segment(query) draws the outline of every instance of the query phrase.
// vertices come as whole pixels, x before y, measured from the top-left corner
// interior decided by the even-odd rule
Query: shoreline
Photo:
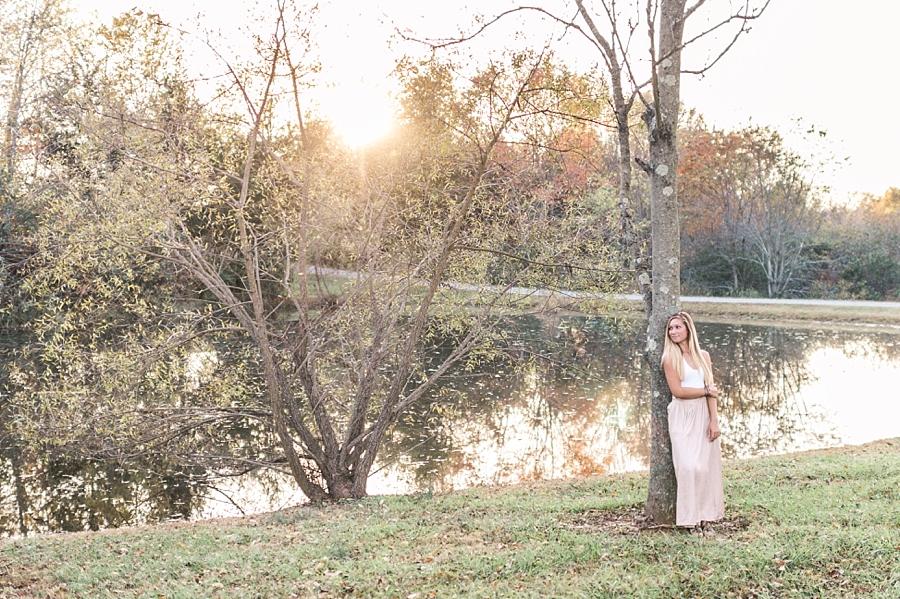
[[[187,520],[178,519],[165,522],[147,523],[95,530],[43,532],[31,534],[27,536],[13,536],[0,538],[0,544],[52,537],[65,537],[145,530],[172,527],[176,528],[195,525],[236,522],[251,519],[274,517],[281,512],[309,508],[326,508],[344,503],[362,502],[390,498],[406,498],[447,496],[466,493],[473,490],[485,490],[489,492],[501,493],[505,490],[513,491],[518,488],[532,488],[546,485],[550,487],[607,478],[640,478],[650,472],[649,467],[638,469],[579,477],[542,479],[508,484],[484,485],[469,487],[438,493],[426,492],[386,494],[373,494],[359,500],[347,500],[327,501],[318,503],[306,502],[287,506],[279,510],[258,512],[237,516],[220,516]],[[812,456],[854,454],[856,450],[862,450],[871,445],[885,444],[892,447],[896,446],[900,460],[900,437],[891,437],[858,444],[849,444],[784,453],[776,453],[758,456],[722,458],[723,466],[747,462],[776,459],[795,459]]]
[[[727,303],[711,302],[693,302],[683,298],[682,309],[707,322],[737,321],[773,325],[798,326],[819,326],[857,328],[864,330],[881,330],[891,332],[900,332],[900,308],[877,306],[846,306],[819,304],[791,304],[769,303],[763,304],[732,302]],[[614,309],[620,313],[643,315],[643,305],[637,301],[620,301],[613,304]]]
[[[89,597],[113,595],[132,597],[398,597],[420,599],[431,597],[646,597],[677,596],[738,597],[814,596],[823,597],[896,597],[900,584],[900,515],[896,509],[900,479],[900,438],[863,444],[725,462],[726,519],[714,525],[712,536],[697,536],[682,530],[640,528],[634,521],[646,494],[646,471],[586,478],[527,483],[506,487],[481,487],[433,495],[377,496],[322,505],[308,505],[247,517],[7,539],[0,543],[0,597]]]

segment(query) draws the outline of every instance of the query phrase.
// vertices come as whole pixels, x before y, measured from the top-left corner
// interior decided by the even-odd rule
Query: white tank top
[[[684,377],[682,381],[682,386],[689,388],[703,388],[705,387],[703,375],[702,371],[691,367],[683,357],[684,363]]]

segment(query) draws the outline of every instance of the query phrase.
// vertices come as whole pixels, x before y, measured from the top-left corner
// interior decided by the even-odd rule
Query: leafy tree
[[[771,129],[755,127],[733,132],[707,131],[701,121],[682,142],[682,174],[683,234],[686,240],[689,260],[706,254],[714,256],[726,264],[730,274],[730,281],[717,281],[737,293],[761,281],[763,293],[769,297],[780,297],[800,292],[808,280],[812,267],[806,252],[818,227],[821,213],[816,193],[807,176],[808,165],[795,153],[786,148],[780,135]],[[694,268],[692,274],[696,279],[717,285],[716,279]]]
[[[64,63],[61,59],[65,53],[67,39],[73,32],[69,30],[67,19],[69,9],[65,0],[10,0],[0,4],[0,28],[2,34],[0,69],[0,81],[2,85],[2,95],[7,105],[4,123],[4,170],[9,186],[17,175],[23,138],[27,150],[37,122],[41,96],[48,92]]]
[[[35,339],[12,372],[18,428],[34,443],[102,456],[159,455],[287,470],[310,499],[364,496],[369,473],[385,434],[450,368],[466,359],[488,359],[491,312],[505,301],[503,293],[535,265],[526,261],[498,278],[501,293],[461,294],[442,286],[445,279],[461,273],[487,283],[486,257],[499,260],[490,238],[516,194],[509,168],[527,153],[514,150],[552,109],[545,85],[550,72],[544,56],[527,53],[492,62],[463,80],[450,65],[432,64],[406,72],[405,122],[385,145],[353,153],[303,107],[303,87],[318,67],[308,59],[309,13],[280,2],[266,32],[258,33],[256,60],[242,65],[223,62],[228,79],[213,102],[201,103],[185,75],[173,40],[152,16],[129,12],[101,30],[78,75],[53,102],[55,128],[48,133],[45,167],[57,182],[35,240],[42,258],[27,283],[37,314],[30,322]],[[228,454],[224,438],[250,421],[270,432]],[[582,248],[594,242],[582,211],[572,211],[568,233],[582,231]],[[424,351],[435,343],[449,348],[440,362],[425,370]],[[524,234],[548,220],[531,216],[518,220]],[[564,251],[546,254],[568,264]]]
[[[830,250],[827,257],[830,261],[830,279],[825,275],[830,284],[824,292],[841,296],[877,300],[900,298],[900,204],[900,190],[891,187],[880,197],[865,195],[854,208],[833,209],[828,212],[820,237],[824,245]]]
[[[63,66],[71,28],[66,23],[67,4],[60,0],[17,0],[0,3],[0,94],[5,106],[2,141],[3,157],[0,167],[0,299],[0,326],[14,326],[10,312],[5,306],[10,306],[23,269],[33,250],[25,240],[28,232],[33,228],[36,215],[40,212],[40,186],[36,169],[38,155],[43,98],[52,89]],[[15,337],[14,329],[6,329],[7,336]]]

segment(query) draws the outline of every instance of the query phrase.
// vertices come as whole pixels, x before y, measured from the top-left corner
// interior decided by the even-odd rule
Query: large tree
[[[731,4],[701,0],[689,5],[686,0],[635,0],[631,2],[600,0],[591,6],[583,0],[574,0],[576,17],[570,18],[544,7],[522,6],[506,11],[480,27],[476,35],[512,13],[527,12],[538,13],[585,38],[601,58],[609,77],[614,130],[618,151],[618,202],[623,237],[649,322],[644,355],[651,367],[652,389],[652,437],[650,476],[646,514],[658,523],[674,523],[676,486],[667,422],[667,406],[671,397],[660,362],[667,318],[680,310],[680,242],[676,177],[678,168],[677,129],[681,107],[680,86],[682,73],[701,74],[716,64],[768,5],[768,0],[755,4],[748,1],[734,10]],[[650,178],[650,256],[635,220],[632,159],[636,161]],[[721,33],[725,38],[706,63],[693,68],[682,67],[682,51],[687,46],[718,38]],[[640,101],[647,139],[647,154],[642,160],[634,151],[633,113],[636,103]],[[695,21],[697,25],[685,39],[686,28]],[[636,43],[635,36],[645,36],[646,44]]]
[[[241,467],[259,465],[286,470],[310,499],[361,497],[380,446],[396,421],[444,375],[486,340],[492,311],[506,299],[502,292],[535,267],[572,271],[576,252],[590,253],[592,270],[600,269],[587,211],[567,210],[570,218],[530,206],[553,205],[550,180],[537,192],[519,195],[529,177],[546,175],[538,163],[554,157],[527,138],[551,123],[560,95],[548,90],[548,80],[566,76],[539,53],[520,53],[460,71],[447,62],[403,65],[402,124],[383,145],[353,152],[304,106],[304,87],[317,67],[308,59],[308,13],[279,2],[260,33],[255,59],[240,64],[220,58],[226,82],[211,101],[201,102],[185,73],[170,31],[148,14],[128,13],[98,31],[97,44],[52,103],[54,120],[47,137],[44,167],[55,185],[35,241],[42,250],[29,281],[30,299],[40,313],[31,321],[36,338],[30,358],[18,360],[15,373],[18,427],[35,443],[109,457],[161,454],[186,459],[215,458]],[[531,231],[558,232],[567,244],[549,244],[525,262],[508,256],[494,238],[513,217],[519,229],[503,238],[511,246],[522,246]],[[243,426],[254,421],[270,434],[274,447],[256,439],[224,448],[221,430]],[[481,293],[457,293],[442,284],[456,274],[487,284]],[[428,363],[423,356],[440,344],[442,360]],[[513,201],[528,217],[517,218],[507,210]]]
[[[681,108],[680,85],[682,73],[703,73],[712,66],[763,11],[767,2],[754,10],[749,3],[733,13],[728,6],[723,14],[706,14],[708,26],[698,26],[693,35],[685,39],[685,30],[690,20],[699,21],[703,8],[714,8],[717,3],[700,0],[689,6],[686,0],[649,0],[622,5],[601,0],[599,10],[591,12],[583,0],[575,0],[579,16],[590,39],[603,58],[612,81],[620,162],[620,207],[624,237],[629,247],[638,285],[644,298],[648,321],[645,357],[651,366],[651,451],[649,487],[645,513],[657,523],[674,523],[676,486],[667,421],[667,407],[671,396],[661,364],[667,317],[680,311],[680,240],[676,177],[678,169],[677,130]],[[643,102],[649,154],[645,160],[636,159],[650,180],[650,277],[646,272],[646,259],[633,232],[630,191],[632,171],[630,161],[633,141],[629,117],[634,101],[639,98]],[[730,43],[705,65],[690,70],[682,66],[682,50],[730,24],[736,25],[730,35]],[[647,46],[640,46],[645,54],[635,53],[631,38],[642,29],[647,33]],[[649,75],[645,83],[639,79],[641,58],[647,61]],[[605,25],[605,31],[597,24],[598,16]]]

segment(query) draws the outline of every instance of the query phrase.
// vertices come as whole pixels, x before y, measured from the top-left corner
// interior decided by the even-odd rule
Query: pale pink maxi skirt
[[[706,397],[686,400],[674,398],[668,406],[668,420],[677,485],[676,526],[695,526],[703,522],[715,521],[724,518],[724,497],[722,477],[721,454],[719,439],[709,442],[707,435],[710,418]]]

